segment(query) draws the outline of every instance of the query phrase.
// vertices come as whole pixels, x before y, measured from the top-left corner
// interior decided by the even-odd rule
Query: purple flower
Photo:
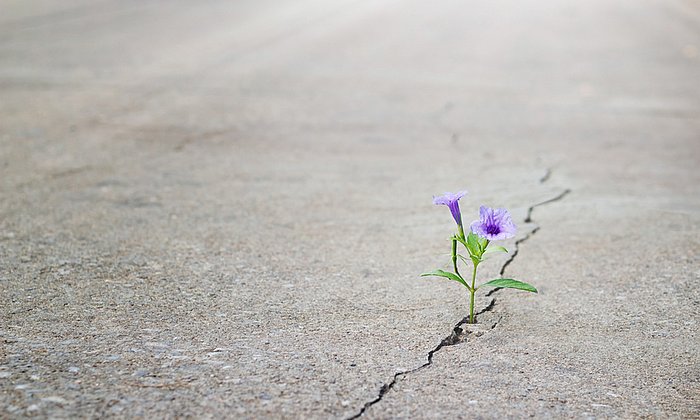
[[[462,226],[461,215],[458,200],[467,194],[467,191],[459,191],[455,193],[446,192],[441,196],[433,197],[433,203],[436,205],[444,205],[448,206],[454,219],[458,226]]]
[[[471,223],[471,230],[479,236],[488,239],[489,241],[500,240],[514,237],[516,232],[516,227],[512,220],[508,211],[503,208],[491,208],[484,206],[480,206],[480,219]]]

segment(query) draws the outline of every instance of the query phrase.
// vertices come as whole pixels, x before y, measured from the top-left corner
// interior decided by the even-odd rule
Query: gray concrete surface
[[[309,418],[467,418],[700,417],[699,281],[700,277],[700,4],[697,0],[425,2],[413,1],[46,1],[1,0],[0,13],[0,417]],[[537,285],[539,296],[504,290],[478,297],[479,326],[454,328],[467,313],[466,294],[455,284],[417,276],[447,263],[452,222],[446,209],[431,205],[431,194],[463,188],[471,192],[461,203],[465,220],[473,220],[480,203],[511,207],[521,231],[507,246],[518,251],[504,273]],[[503,255],[484,266],[483,276],[496,275],[510,258]]]

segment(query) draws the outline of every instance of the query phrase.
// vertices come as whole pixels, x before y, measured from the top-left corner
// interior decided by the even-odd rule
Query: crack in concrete
[[[541,185],[542,184],[545,183],[550,177],[552,173],[552,171],[550,168],[546,168],[545,173],[539,181]]]
[[[451,346],[461,343],[467,340],[469,335],[481,336],[484,332],[474,332],[466,330],[463,326],[468,324],[468,316],[466,316],[454,326],[450,335],[442,339],[440,343],[427,354],[427,362],[416,368],[409,370],[395,373],[391,382],[383,384],[376,398],[364,404],[360,411],[346,420],[352,420],[360,417],[372,406],[380,402],[383,398],[396,384],[400,378],[419,371],[431,365],[432,364],[434,355],[444,347]],[[502,266],[499,274],[503,276],[508,265],[510,265],[518,254],[520,245],[526,241],[539,231],[540,226],[535,226],[535,228],[524,237],[516,241],[514,245],[514,249],[508,260]],[[558,195],[550,199],[534,204],[528,208],[527,215],[523,222],[527,223],[532,223],[532,214],[535,208],[561,200],[572,191],[570,189],[566,189]],[[496,299],[494,296],[485,308],[476,313],[475,319],[478,319],[478,315],[493,311],[496,304]],[[539,181],[540,184],[545,183],[550,177],[552,173],[551,169],[547,168],[545,174]],[[488,298],[503,288],[494,288],[486,294]],[[500,316],[493,324],[490,329],[492,330],[498,325],[502,318]]]
[[[444,347],[448,346],[452,346],[466,341],[469,335],[479,336],[483,333],[477,333],[463,329],[463,325],[468,323],[469,317],[466,316],[456,324],[449,336],[445,337],[435,348],[428,352],[427,358],[427,362],[416,368],[409,370],[395,373],[391,382],[383,384],[377,397],[364,405],[358,413],[348,418],[347,420],[356,419],[360,417],[373,405],[381,401],[386,393],[393,388],[400,378],[419,371],[427,367],[432,364],[434,354]],[[492,298],[488,306],[475,314],[477,316],[492,311],[495,306],[496,299]],[[490,329],[494,329],[501,319],[501,316],[493,324]]]
[[[540,230],[540,226],[535,226],[535,228],[522,238],[516,241],[515,243],[513,252],[503,265],[499,273],[502,277],[504,275],[506,269],[513,261],[519,252],[519,246],[521,244],[529,239]],[[535,208],[558,201],[562,199],[572,191],[570,189],[566,189],[556,196],[547,200],[543,201],[533,205],[528,208],[527,215],[523,222],[527,223],[532,223],[532,214]],[[486,295],[489,296],[502,288],[495,288]],[[540,183],[544,183],[549,176],[545,176],[543,182],[541,179]]]

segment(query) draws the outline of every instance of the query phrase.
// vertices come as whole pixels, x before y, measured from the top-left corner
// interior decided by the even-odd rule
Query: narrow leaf
[[[529,284],[517,280],[511,279],[495,279],[480,285],[483,286],[499,287],[506,288],[510,288],[522,290],[537,293],[537,289],[533,286]]]
[[[501,246],[493,245],[489,246],[484,253],[484,255],[492,253],[501,252],[508,253],[508,250],[505,248]]]
[[[469,264],[470,262],[470,260],[469,260],[465,257],[459,254],[458,253],[458,257],[466,264]]]
[[[477,265],[483,261],[483,260],[477,257],[470,255],[470,259],[467,259],[466,257],[459,254],[458,253],[458,257],[466,264],[469,265],[470,263],[473,264],[477,264]]]
[[[469,288],[469,287],[463,279],[455,274],[438,269],[433,272],[420,274],[424,277],[427,276],[432,276],[443,277],[460,283],[466,287]]]

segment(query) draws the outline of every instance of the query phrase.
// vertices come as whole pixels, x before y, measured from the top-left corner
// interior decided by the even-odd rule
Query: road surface
[[[615,417],[692,418],[700,416],[700,290],[700,4],[697,0],[643,1],[318,1],[40,1],[0,0],[0,417],[305,418],[518,418]],[[453,223],[446,208],[432,206],[432,194],[469,189],[461,204],[465,221],[475,220],[480,204],[509,207],[519,228],[518,238],[502,243],[512,251],[483,264],[482,279],[505,275],[534,283],[540,294],[503,290],[477,296],[478,326],[460,323],[468,311],[466,294],[456,283],[418,277],[424,271],[447,267]]]

